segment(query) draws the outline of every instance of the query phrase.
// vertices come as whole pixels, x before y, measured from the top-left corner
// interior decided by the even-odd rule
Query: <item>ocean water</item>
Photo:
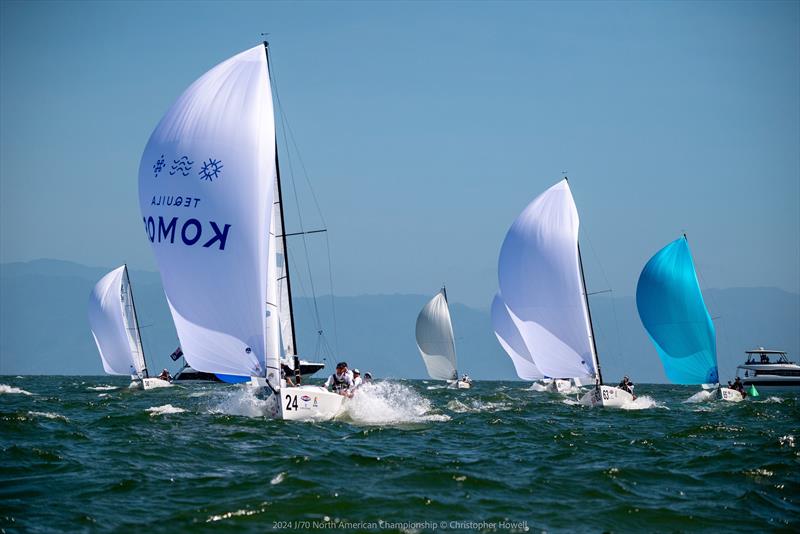
[[[797,395],[768,393],[738,405],[716,401],[684,402],[698,392],[696,387],[639,385],[637,403],[625,410],[591,409],[577,405],[574,397],[534,391],[523,382],[477,382],[472,390],[448,390],[432,381],[381,381],[358,394],[340,420],[323,424],[266,420],[267,400],[256,398],[243,386],[200,383],[146,392],[128,390],[128,380],[105,377],[0,377],[0,528],[7,532],[196,531],[262,532],[267,531],[491,532],[708,531],[798,531],[800,525],[800,403]]]

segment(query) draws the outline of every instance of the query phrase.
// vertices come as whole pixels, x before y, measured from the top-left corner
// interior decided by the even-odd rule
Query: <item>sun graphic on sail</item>
[[[213,181],[213,179],[218,178],[220,173],[223,166],[221,161],[211,158],[207,161],[203,162],[202,166],[199,172],[201,179],[206,180]]]

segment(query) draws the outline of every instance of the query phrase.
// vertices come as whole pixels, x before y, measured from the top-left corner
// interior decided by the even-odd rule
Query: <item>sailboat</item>
[[[593,383],[595,387],[579,399],[581,403],[591,406],[617,407],[633,400],[631,393],[616,387],[603,385],[599,359],[597,352],[578,241],[579,217],[568,183],[565,177],[533,200],[516,219],[507,233],[500,252],[498,269],[499,291],[492,306],[492,316],[495,333],[521,377],[572,380],[584,384]]]
[[[636,303],[640,319],[659,355],[668,379],[675,384],[701,384],[706,391],[712,392],[719,388],[722,399],[732,401],[743,401],[742,393],[732,389],[719,387],[715,329],[702,296],[687,239],[685,234],[657,252],[647,263],[641,273],[637,284]]]
[[[170,381],[149,377],[131,285],[126,264],[122,265],[107,274],[97,282],[89,296],[88,315],[91,330],[98,349],[105,372],[114,375],[131,375],[131,388],[142,388],[146,390],[171,386]]]
[[[459,379],[456,362],[456,354],[453,330],[445,286],[424,306],[417,317],[416,326],[416,341],[418,349],[426,366],[429,376],[433,379],[447,381],[450,387],[461,389],[470,389],[471,381],[465,374],[463,379]]]
[[[343,397],[318,387],[290,385],[281,372],[282,359],[291,363],[295,373],[299,370],[288,261],[271,80],[268,42],[262,43],[219,63],[189,86],[163,116],[146,145],[139,168],[139,200],[146,232],[155,254],[166,296],[186,360],[194,370],[222,375],[251,377],[274,397],[272,416],[280,419],[331,419],[342,409]]]

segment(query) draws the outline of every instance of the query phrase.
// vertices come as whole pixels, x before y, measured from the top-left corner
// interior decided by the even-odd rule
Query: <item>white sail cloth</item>
[[[595,369],[591,331],[585,298],[578,249],[579,216],[566,179],[553,186],[533,200],[517,218],[507,233],[500,252],[498,274],[501,296],[523,343],[517,350],[527,349],[537,369],[548,378],[579,378],[594,379]]]
[[[266,363],[267,280],[275,262],[269,262],[269,233],[273,207],[273,189],[276,177],[275,134],[272,99],[265,49],[261,44],[224,61],[196,80],[168,110],[148,140],[139,168],[139,197],[145,228],[155,254],[167,298],[185,357],[190,366],[200,371],[243,376],[263,376]]]
[[[441,380],[457,380],[456,357],[452,325],[448,305],[444,294],[440,291],[425,305],[417,317],[416,328],[416,340],[418,348],[431,378]]]
[[[117,375],[142,375],[146,369],[139,331],[136,323],[126,266],[123,265],[107,274],[99,280],[90,294],[88,305],[88,316],[92,333],[100,354],[105,373]]]
[[[492,325],[496,336],[499,342],[511,359],[517,374],[522,380],[536,380],[544,378],[543,373],[537,368],[529,351],[507,307],[498,292],[493,299],[491,310]]]

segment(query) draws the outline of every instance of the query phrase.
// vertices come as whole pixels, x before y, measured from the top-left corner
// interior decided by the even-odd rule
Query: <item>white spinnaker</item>
[[[456,357],[452,325],[448,305],[444,294],[440,291],[425,305],[418,316],[416,324],[416,339],[418,348],[426,365],[428,373],[432,379],[447,380],[457,380]]]
[[[109,374],[122,375],[141,374],[144,369],[143,355],[140,351],[141,360],[135,362],[132,350],[130,327],[126,322],[125,299],[129,299],[129,290],[126,296],[123,292],[123,281],[127,279],[126,267],[123,265],[112,271],[99,280],[90,294],[88,305],[88,317],[92,333],[100,354],[105,372]],[[141,346],[137,328],[135,336],[139,351]]]
[[[155,253],[167,299],[186,360],[194,368],[201,371],[242,376],[264,376],[266,359],[267,279],[271,265],[268,258],[269,231],[273,205],[273,189],[276,176],[274,116],[265,49],[261,44],[220,63],[189,86],[162,118],[147,143],[139,168],[139,198],[146,231]]]
[[[520,335],[536,366],[545,376],[553,378],[581,378],[594,379],[595,371],[591,333],[579,260],[578,243],[579,217],[566,179],[553,186],[533,200],[522,212],[508,231],[500,252],[498,273],[500,292]]]
[[[499,342],[511,359],[517,374],[522,380],[537,380],[545,377],[536,366],[510,314],[499,292],[493,299],[491,310],[492,325],[496,336]]]

